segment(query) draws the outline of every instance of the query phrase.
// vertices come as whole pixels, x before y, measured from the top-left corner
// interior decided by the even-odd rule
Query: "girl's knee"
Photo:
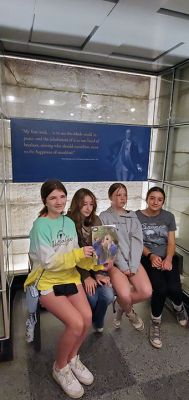
[[[86,315],[82,315],[81,318],[79,318],[73,322],[71,328],[74,334],[78,337],[82,335],[85,330],[90,328],[92,324],[92,313],[89,307],[89,311],[84,314]]]
[[[132,301],[131,294],[129,293],[125,293],[123,294],[119,294],[118,296],[118,300],[119,302],[119,299],[122,304],[126,304],[127,305],[132,303]]]
[[[73,334],[77,337],[80,337],[82,334],[85,327],[84,320],[82,318],[72,321],[71,325],[68,325],[67,328],[71,330]]]
[[[150,298],[152,295],[152,289],[151,285],[146,286],[143,290],[143,298],[146,299]]]
[[[90,305],[89,305],[85,308],[83,308],[81,316],[83,323],[83,329],[86,330],[84,329],[89,329],[91,327],[92,323],[92,311]]]
[[[87,313],[84,318],[83,323],[84,321],[84,329],[89,329],[92,325],[92,312],[88,313]]]
[[[103,295],[102,299],[104,303],[108,306],[110,304],[114,301],[114,293],[112,289],[113,288],[107,288]]]
[[[106,304],[108,305],[112,303],[113,303],[114,299],[114,295],[113,292],[110,296],[110,293],[106,298]]]
[[[98,306],[99,308],[104,307],[108,307],[112,302],[113,304],[114,298],[114,296],[109,296],[99,299]]]

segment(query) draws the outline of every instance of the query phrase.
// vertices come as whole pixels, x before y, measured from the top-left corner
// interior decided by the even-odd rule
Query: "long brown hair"
[[[86,218],[84,222],[87,226],[91,226],[94,224],[96,215],[97,204],[96,197],[90,190],[85,188],[80,188],[82,189],[77,190],[74,195],[71,202],[67,215],[69,217],[75,222],[76,228],[79,233],[80,231],[83,223],[83,219],[80,211],[84,204],[84,200],[86,196],[92,197],[91,198],[93,202],[93,209],[90,216]]]
[[[44,206],[42,209],[39,213],[39,217],[43,216],[48,214],[48,210],[46,204],[46,200],[49,194],[56,189],[62,191],[67,197],[67,191],[65,187],[59,180],[54,179],[52,180],[48,180],[43,183],[41,187],[41,198],[44,204]]]

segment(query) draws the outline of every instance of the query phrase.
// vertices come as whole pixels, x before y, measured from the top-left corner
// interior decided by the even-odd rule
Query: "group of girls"
[[[174,258],[175,246],[174,232],[176,228],[173,214],[162,209],[165,198],[163,189],[156,187],[150,189],[147,194],[147,208],[136,213],[125,209],[127,201],[127,189],[123,183],[115,183],[110,186],[108,193],[111,204],[109,208],[98,216],[96,214],[97,205],[95,195],[88,189],[79,189],[74,195],[67,215],[63,215],[67,198],[67,192],[63,184],[56,180],[48,180],[41,186],[41,196],[44,206],[34,223],[30,235],[30,249],[29,253],[33,267],[25,283],[26,287],[37,280],[40,293],[40,304],[64,323],[64,330],[59,339],[57,347],[57,351],[52,373],[55,380],[71,398],[80,398],[84,393],[83,385],[91,385],[94,379],[92,374],[80,359],[79,350],[92,324],[96,332],[103,333],[105,315],[108,306],[113,300],[116,292],[118,306],[115,318],[113,322],[115,328],[120,328],[122,316],[125,315],[136,330],[140,331],[144,330],[144,323],[133,308],[133,304],[143,301],[151,297],[152,314],[151,318],[150,339],[152,345],[158,348],[162,346],[160,331],[161,315],[167,294],[172,300],[178,321],[184,327],[187,323],[188,317],[182,301],[182,293],[178,268]],[[91,227],[101,225],[115,225],[117,231],[118,241],[118,248],[114,263],[96,265],[94,254],[94,249],[91,245]]]

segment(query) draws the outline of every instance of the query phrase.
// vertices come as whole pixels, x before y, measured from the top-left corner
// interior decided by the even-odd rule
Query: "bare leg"
[[[110,280],[111,278],[112,285],[116,292],[117,296],[117,300],[121,308],[127,313],[129,313],[131,309],[132,303],[131,290],[131,286],[129,282],[128,277],[121,272],[118,268],[114,267],[112,267],[109,272]]]
[[[71,302],[74,307],[79,311],[81,316],[82,316],[84,325],[82,333],[80,337],[78,337],[76,342],[72,349],[72,350],[69,355],[69,360],[71,360],[78,352],[80,347],[87,335],[90,327],[91,327],[92,323],[92,312],[85,293],[82,285],[78,285],[80,286],[77,286],[79,293],[80,297],[79,298],[79,302],[73,295],[70,299]]]
[[[137,304],[135,303],[141,302],[151,297],[152,293],[152,287],[150,281],[146,272],[142,265],[140,264],[136,274],[131,277],[128,278],[130,283],[132,284],[133,288],[131,291],[131,300],[132,304]]]
[[[152,293],[152,289],[151,284],[146,272],[141,264],[140,265],[136,273],[133,277],[128,277],[121,272],[118,268],[114,267],[109,271],[110,278],[113,286],[117,294],[117,300],[123,310],[128,314],[131,310],[132,305],[145,300],[150,297]]]
[[[70,360],[70,356],[75,348],[76,346],[78,349],[78,343],[82,343],[81,337],[85,337],[84,333],[85,331],[85,324],[82,313],[77,309],[83,306],[83,294],[80,290],[81,285],[79,285],[78,288],[79,289],[77,294],[68,297],[64,296],[55,296],[53,291],[46,296],[41,296],[40,301],[43,306],[55,316],[65,324],[65,329],[62,335],[60,336],[57,348],[56,365],[60,369],[67,365]],[[89,320],[91,319],[90,312],[90,308],[88,305],[89,309],[88,317],[89,315]],[[71,303],[78,303],[78,307],[77,307]]]
[[[140,265],[136,274],[131,277],[127,276],[121,272],[118,268],[114,267],[109,272],[113,287],[115,288],[117,295],[117,300],[121,308],[117,310],[116,316],[113,322],[113,325],[116,329],[121,327],[120,326],[123,312],[125,312],[130,322],[136,330],[141,331],[144,329],[144,324],[141,318],[137,314],[131,306],[136,303],[144,300],[150,296],[152,292],[151,285],[146,273],[142,266]]]

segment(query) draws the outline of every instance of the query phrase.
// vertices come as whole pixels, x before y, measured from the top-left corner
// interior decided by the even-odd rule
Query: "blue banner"
[[[65,182],[100,181],[147,181],[150,135],[150,127],[145,127],[113,124],[73,122],[48,120],[22,119],[16,118],[11,120],[12,161],[13,175],[13,182],[42,182],[47,179],[55,178]]]

